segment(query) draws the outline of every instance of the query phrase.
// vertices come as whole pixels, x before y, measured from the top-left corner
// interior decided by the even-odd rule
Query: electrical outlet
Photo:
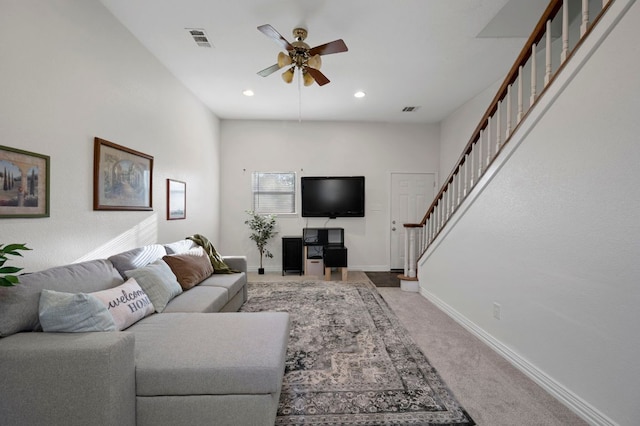
[[[493,304],[493,317],[498,320],[502,319],[501,318],[501,305],[495,302]]]

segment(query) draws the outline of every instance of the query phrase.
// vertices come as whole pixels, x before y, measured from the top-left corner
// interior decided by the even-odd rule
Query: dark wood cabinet
[[[302,275],[303,273],[303,240],[301,236],[288,236],[286,237],[282,237],[282,275],[288,272],[296,272]]]

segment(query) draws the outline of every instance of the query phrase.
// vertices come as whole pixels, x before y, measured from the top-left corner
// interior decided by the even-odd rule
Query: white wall
[[[300,235],[303,227],[343,227],[345,231],[345,244],[348,249],[349,268],[356,270],[389,270],[389,201],[390,171],[437,172],[439,159],[439,125],[349,123],[339,122],[290,122],[221,120],[222,147],[221,151],[222,187],[221,192],[224,202],[222,207],[220,244],[226,253],[247,253],[250,268],[256,270],[259,260],[255,246],[249,239],[249,231],[244,221],[247,217],[245,210],[251,209],[251,172],[256,171],[295,171],[298,175],[298,185],[300,176],[351,175],[364,175],[366,188],[366,209],[364,218],[341,218],[330,220],[322,218],[278,217],[278,235],[269,246],[275,257],[264,262],[266,270],[281,270],[281,236]]]
[[[502,79],[490,86],[461,106],[440,123],[440,154],[439,163],[440,167],[439,180],[439,186],[441,186],[450,174],[460,157],[465,147],[497,92],[502,83]]]
[[[172,241],[197,232],[217,239],[219,218],[219,120],[188,91],[98,2],[61,0],[49,1],[24,1],[10,0],[0,4],[0,144],[51,156],[51,217],[35,219],[0,219],[0,243],[25,242],[34,250],[15,263],[30,271],[92,257],[100,257],[143,244]],[[154,156],[153,193],[153,212],[92,211],[93,169],[93,139],[97,136]],[[166,221],[166,178],[187,181],[187,220]]]
[[[624,4],[633,3],[627,14],[570,82],[457,223],[420,264],[419,275],[423,293],[531,370],[576,407],[591,417],[594,424],[637,424],[640,413],[637,397],[640,393],[640,372],[637,356],[640,351],[640,334],[636,331],[640,314],[640,228],[637,217],[640,206],[639,133],[640,81],[637,77],[640,66],[640,50],[637,43],[640,20],[640,5],[631,1],[616,1],[611,9],[622,10]],[[494,301],[501,305],[502,320],[492,318]]]

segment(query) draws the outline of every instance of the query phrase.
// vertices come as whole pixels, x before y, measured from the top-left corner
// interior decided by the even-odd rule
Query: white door
[[[391,173],[391,189],[390,258],[390,269],[395,270],[404,268],[404,247],[405,229],[403,223],[419,223],[433,200],[435,191],[435,173]]]

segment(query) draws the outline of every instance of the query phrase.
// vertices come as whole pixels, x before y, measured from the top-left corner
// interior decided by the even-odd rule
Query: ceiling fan
[[[291,66],[282,75],[283,80],[287,83],[291,83],[296,67],[302,73],[304,85],[308,86],[316,82],[318,85],[323,86],[331,81],[319,70],[321,66],[321,56],[335,53],[346,52],[348,49],[342,38],[337,40],[311,48],[304,41],[307,36],[307,30],[303,28],[296,28],[293,30],[294,42],[290,43],[269,24],[258,26],[258,30],[274,40],[285,49],[287,53],[283,52],[279,52],[277,63],[257,73],[265,77],[286,66]]]

